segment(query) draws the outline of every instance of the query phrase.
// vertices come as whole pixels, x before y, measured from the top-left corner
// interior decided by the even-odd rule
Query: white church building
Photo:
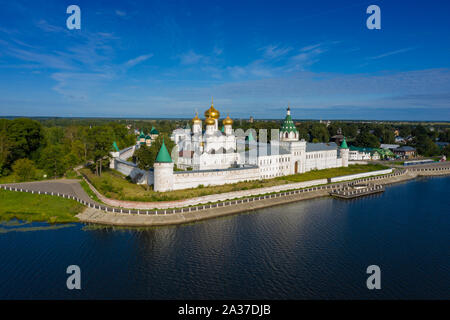
[[[218,185],[243,181],[268,179],[281,176],[303,173],[312,170],[348,166],[349,152],[345,139],[339,147],[334,142],[326,143],[310,143],[299,139],[299,134],[291,117],[289,106],[284,121],[279,131],[272,134],[270,143],[264,142],[265,138],[261,132],[256,140],[251,130],[246,133],[239,129],[235,131],[232,127],[234,121],[228,116],[222,120],[222,126],[219,130],[220,112],[214,108],[213,102],[210,108],[205,111],[205,128],[197,113],[192,120],[192,128],[188,125],[183,129],[175,129],[170,138],[175,142],[176,148],[170,154],[163,142],[154,165],[154,170],[149,175],[148,184],[154,184],[154,191],[165,191],[198,187],[199,186]],[[178,170],[174,171],[175,163]]]

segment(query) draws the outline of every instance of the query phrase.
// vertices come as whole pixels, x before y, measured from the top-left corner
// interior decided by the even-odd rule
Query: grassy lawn
[[[345,168],[336,168],[311,171],[306,173],[287,176],[258,181],[254,181],[242,182],[217,186],[203,187],[199,187],[192,189],[178,190],[166,192],[156,192],[152,190],[147,190],[146,186],[134,184],[130,182],[122,175],[116,171],[106,170],[103,172],[101,177],[96,176],[88,169],[81,170],[89,179],[97,190],[108,198],[123,200],[138,201],[165,201],[185,199],[213,194],[267,187],[297,182],[301,182],[311,180],[328,178],[371,171],[386,169],[387,167],[377,164],[369,164],[365,165],[355,164]]]
[[[84,207],[76,201],[48,195],[41,195],[22,192],[7,191],[0,189],[0,221],[8,221],[12,219],[15,219],[32,222],[40,222],[59,223],[74,222],[79,220],[74,216],[82,211]]]
[[[89,196],[92,199],[100,203],[102,203],[102,202],[98,197],[92,190],[87,183],[83,180],[82,181],[81,179],[80,184],[84,190]]]

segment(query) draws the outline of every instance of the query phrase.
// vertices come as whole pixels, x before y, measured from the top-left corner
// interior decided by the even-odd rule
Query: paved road
[[[59,179],[57,180],[36,181],[32,182],[17,183],[3,184],[7,186],[19,188],[26,189],[38,192],[50,192],[59,193],[67,195],[76,197],[92,204],[99,204],[89,197],[89,196],[79,184],[79,180],[71,179]]]

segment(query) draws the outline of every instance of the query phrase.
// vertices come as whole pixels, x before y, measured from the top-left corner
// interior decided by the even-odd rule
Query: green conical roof
[[[168,151],[166,145],[165,147],[164,138],[160,149],[156,158],[155,162],[164,163],[171,163],[172,161],[171,157]]]
[[[343,149],[348,149],[348,148],[345,137],[344,138],[341,144],[340,148]]]
[[[252,132],[251,130],[249,134],[246,138],[248,142],[249,141],[250,142],[251,141],[255,141],[255,140],[252,134]]]
[[[142,129],[141,130],[139,137],[140,138],[145,138],[145,135]]]
[[[152,125],[152,128],[150,132],[150,134],[153,134],[151,135],[155,134],[159,134],[158,130],[156,130]]]
[[[220,131],[223,133],[224,131],[224,126],[222,126]]]
[[[120,151],[117,145],[116,141],[114,141],[113,143],[113,147],[118,153]]]
[[[285,119],[280,129],[281,132],[297,132],[297,130],[293,121],[290,114],[288,114]]]

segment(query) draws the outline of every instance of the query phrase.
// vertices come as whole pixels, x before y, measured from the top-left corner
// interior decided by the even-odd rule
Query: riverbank
[[[84,210],[84,206],[76,201],[48,195],[42,195],[27,193],[20,193],[12,191],[8,191],[0,189],[0,221],[8,221],[14,219],[31,222],[65,223],[72,222],[77,222],[80,220],[75,216]]]
[[[212,202],[224,200],[217,196],[217,194],[239,193],[244,190],[264,189],[281,190],[284,186],[297,183],[308,183],[312,181],[321,180],[343,176],[365,173],[389,169],[389,167],[379,164],[352,164],[347,167],[342,167],[319,170],[313,170],[300,174],[296,174],[255,181],[245,181],[212,186],[203,186],[195,188],[158,192],[152,190],[152,186],[139,185],[131,182],[122,174],[114,170],[105,170],[101,176],[97,176],[87,168],[78,169],[79,173],[86,179],[100,200],[107,205],[125,208],[142,209],[166,209],[171,207],[169,206],[164,207],[157,203],[171,202],[172,207],[181,207],[192,205],[189,200],[200,198],[204,198],[206,203],[210,201]],[[134,206],[129,206],[126,202],[128,202]],[[149,206],[153,203],[153,207]]]
[[[37,197],[44,195],[60,197],[73,200],[88,208],[75,217],[81,222],[127,226],[149,226],[187,223],[276,205],[324,196],[353,182],[362,183],[389,184],[412,179],[419,175],[441,175],[450,173],[450,163],[446,162],[394,171],[375,171],[371,173],[327,179],[322,179],[279,186],[239,191],[231,193],[224,193],[173,202],[143,203],[119,201],[116,205],[110,203],[113,199],[106,199],[87,182],[88,186],[82,187],[79,180],[73,179],[61,179],[2,185],[2,189],[10,191],[30,193]],[[91,195],[87,194],[85,189],[90,189],[102,200],[109,201],[100,203]],[[15,201],[16,209],[21,207],[20,199]],[[142,208],[136,208],[137,204]],[[56,222],[51,220],[47,222]]]
[[[182,224],[230,215],[293,202],[329,196],[329,189],[325,188],[310,188],[307,192],[291,193],[286,195],[264,198],[257,201],[240,202],[229,206],[218,206],[204,209],[200,211],[184,211],[171,214],[148,215],[144,214],[130,214],[106,212],[92,208],[88,208],[77,216],[82,222],[109,225],[135,227],[140,226],[158,226]],[[378,177],[375,183],[385,186],[414,179],[420,176],[431,176],[446,175],[450,174],[450,166],[443,171],[419,171],[409,170],[405,173],[401,175],[391,175],[388,177]]]

